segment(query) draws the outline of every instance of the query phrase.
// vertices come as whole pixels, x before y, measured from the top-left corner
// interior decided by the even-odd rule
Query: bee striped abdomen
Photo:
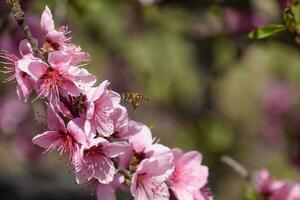
[[[148,97],[142,94],[131,92],[125,92],[121,94],[122,98],[122,102],[123,101],[133,104],[132,105],[134,109],[138,108],[143,100],[144,100],[148,101]]]

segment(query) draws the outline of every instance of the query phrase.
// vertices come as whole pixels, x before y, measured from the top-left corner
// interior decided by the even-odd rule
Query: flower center
[[[103,154],[102,150],[102,146],[100,145],[98,146],[94,146],[87,150],[86,149],[84,153],[89,157],[98,156],[96,155]]]
[[[47,70],[47,72],[40,78],[44,81],[44,85],[45,84],[51,88],[55,88],[56,90],[56,87],[62,85],[60,84],[64,81],[64,77],[59,73],[59,71],[51,67],[50,66]]]

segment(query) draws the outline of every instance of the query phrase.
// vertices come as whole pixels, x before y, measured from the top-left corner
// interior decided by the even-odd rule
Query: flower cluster
[[[170,199],[187,200],[204,200],[213,199],[207,186],[208,168],[202,164],[202,155],[195,151],[184,153],[179,149],[171,149],[157,142],[152,136],[151,130],[145,125],[134,121],[129,118],[126,108],[120,104],[121,99],[119,94],[109,89],[109,81],[103,81],[99,86],[95,86],[96,78],[83,68],[81,63],[90,61],[90,56],[81,50],[79,46],[72,44],[68,29],[65,25],[56,30],[51,12],[47,6],[41,17],[41,29],[46,39],[41,46],[41,56],[35,56],[27,39],[20,42],[20,57],[4,51],[0,57],[6,58],[4,72],[9,74],[7,81],[15,80],[17,84],[17,94],[22,101],[26,102],[33,91],[38,95],[35,99],[41,99],[46,102],[47,110],[47,122],[48,130],[34,137],[32,142],[49,151],[56,150],[61,157],[66,157],[70,165],[74,167],[77,184],[89,184],[96,189],[97,198],[103,200],[115,200],[115,190],[120,189],[131,192],[135,200],[166,200]]]
[[[259,171],[254,174],[254,180],[253,180],[255,188],[260,197],[265,200],[293,200],[300,199],[300,185],[299,183],[295,183],[284,180],[278,180],[272,177],[268,171],[268,170],[264,169]]]

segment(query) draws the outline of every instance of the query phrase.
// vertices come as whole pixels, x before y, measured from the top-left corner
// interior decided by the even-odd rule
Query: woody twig
[[[17,22],[17,23],[21,28],[24,31],[26,38],[30,44],[32,48],[34,55],[38,57],[42,58],[42,54],[35,41],[27,23],[25,19],[25,15],[20,5],[19,0],[6,0],[7,4],[10,6],[12,14]]]

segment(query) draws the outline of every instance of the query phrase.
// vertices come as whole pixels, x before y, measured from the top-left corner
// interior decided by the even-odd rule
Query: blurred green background
[[[265,167],[270,169],[274,176],[296,180],[299,178],[300,154],[300,106],[299,102],[300,70],[300,48],[290,33],[282,33],[265,40],[254,41],[247,38],[247,33],[256,27],[270,23],[281,23],[282,0],[164,0],[159,1],[117,0],[32,0],[24,4],[26,12],[33,16],[32,23],[38,27],[39,19],[45,5],[49,6],[54,14],[56,26],[68,24],[72,31],[73,41],[93,57],[87,69],[98,77],[98,82],[108,79],[111,83],[111,88],[117,92],[134,91],[147,95],[151,99],[134,112],[128,104],[127,106],[132,119],[151,126],[154,136],[161,138],[161,143],[174,147],[180,147],[186,151],[197,150],[203,154],[204,164],[209,166],[210,170],[209,184],[217,200],[243,200],[246,184],[243,179],[230,168],[220,161],[221,155],[228,155],[239,161],[251,172]],[[74,174],[70,166],[66,166],[64,160],[58,160],[56,155],[42,156],[30,142],[30,138],[44,129],[42,107],[38,102],[33,105],[30,101],[26,111],[28,116],[20,120],[7,130],[5,121],[1,122],[0,147],[0,199],[74,199],[95,199],[86,186],[79,186],[75,184]],[[15,35],[17,31],[3,2],[1,1],[0,45],[1,49],[16,48]],[[17,116],[20,109],[14,112],[7,105],[7,96],[14,92],[14,84],[1,83],[1,119],[11,115]],[[28,137],[18,139],[26,130]],[[118,199],[131,199],[123,195]]]

